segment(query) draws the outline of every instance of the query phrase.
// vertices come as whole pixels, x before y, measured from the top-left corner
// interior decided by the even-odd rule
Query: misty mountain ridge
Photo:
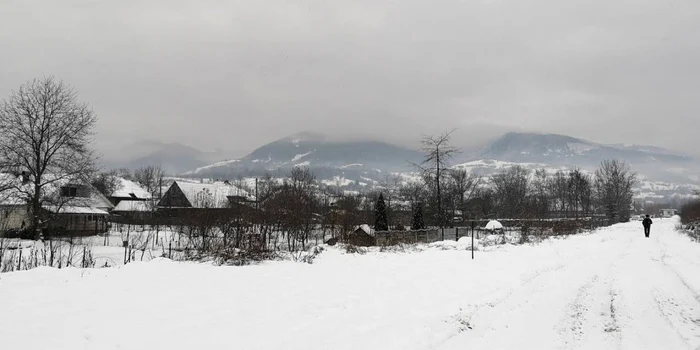
[[[334,141],[325,135],[311,132],[300,132],[263,145],[242,158],[216,161],[211,159],[223,159],[220,154],[206,153],[181,144],[161,144],[149,153],[124,163],[133,168],[149,164],[160,164],[167,172],[197,178],[210,178],[229,179],[239,176],[258,177],[270,172],[275,176],[285,176],[293,167],[309,167],[322,182],[342,180],[345,189],[362,190],[375,185],[389,174],[408,174],[415,170],[410,163],[420,163],[424,157],[421,151],[375,140],[359,141]],[[699,168],[692,158],[678,152],[657,147],[640,145],[615,145],[603,144],[564,135],[510,132],[477,149],[464,150],[451,161],[454,166],[481,175],[488,176],[509,166],[522,165],[529,169],[544,168],[553,171],[577,168],[592,171],[605,159],[619,159],[630,163],[646,184],[644,188],[664,188],[664,196],[677,189],[688,193],[700,184],[698,173]]]
[[[243,171],[258,171],[284,169],[299,166],[345,169],[377,169],[383,171],[412,171],[411,163],[418,163],[423,159],[420,151],[376,140],[356,141],[331,141],[326,135],[312,132],[300,132],[263,145],[242,158],[225,160],[225,155],[220,152],[203,152],[192,147],[176,143],[142,142],[125,148],[124,154],[134,154],[134,149],[142,152],[132,159],[119,162],[119,167],[136,168],[150,164],[160,165],[169,173],[199,176],[228,175]],[[454,164],[487,159],[515,163],[530,163],[572,166],[587,168],[595,167],[606,159],[622,159],[633,165],[683,164],[692,163],[692,158],[681,153],[653,146],[637,145],[606,145],[564,135],[515,132],[509,132],[478,149],[464,150],[453,159]]]
[[[283,169],[298,166],[303,166],[313,168],[328,168],[347,169],[351,168],[374,169],[385,171],[409,171],[411,167],[410,162],[419,162],[422,156],[420,152],[403,147],[379,141],[326,141],[330,139],[321,134],[308,132],[301,132],[269,143],[256,149],[246,156],[240,159],[222,161],[192,170],[186,175],[208,176],[212,174],[220,175],[229,174],[236,171],[259,171]]]
[[[175,142],[170,143],[148,140],[150,141],[142,141],[127,145],[120,150],[121,157],[105,160],[103,165],[109,168],[118,168],[137,169],[147,165],[160,165],[168,174],[180,174],[201,166],[211,163],[226,156],[224,151],[205,152],[183,144]]]
[[[633,165],[637,164],[658,163],[677,163],[691,162],[692,158],[676,152],[653,146],[623,145],[606,145],[564,135],[554,134],[519,133],[512,132],[504,135],[485,147],[482,151],[478,153],[477,159],[489,159],[512,162],[537,163],[585,167],[596,166],[606,159],[618,159],[626,161]]]

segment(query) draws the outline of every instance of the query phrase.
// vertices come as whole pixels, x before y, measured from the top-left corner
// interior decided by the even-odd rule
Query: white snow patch
[[[355,163],[353,164],[348,164],[340,167],[341,169],[345,169],[353,167],[361,167],[364,165],[359,163]]]
[[[205,170],[219,167],[223,167],[236,163],[240,162],[241,161],[237,159],[233,159],[231,160],[225,160],[221,161],[208,165],[197,168],[195,170],[184,173],[187,174],[196,174],[201,172]]]
[[[503,229],[503,225],[498,221],[496,220],[492,220],[488,222],[485,227],[486,230],[494,230]]]
[[[582,143],[567,143],[568,148],[573,152],[580,155],[584,153],[594,149],[598,149],[598,147],[590,144]]]
[[[313,151],[308,152],[303,154],[298,154],[293,157],[291,161],[292,162],[296,162],[309,155],[315,152]]]
[[[343,177],[338,176],[334,176],[332,179],[328,179],[320,180],[321,183],[327,186],[336,186],[343,187],[348,186],[354,183],[355,182],[351,180]]]

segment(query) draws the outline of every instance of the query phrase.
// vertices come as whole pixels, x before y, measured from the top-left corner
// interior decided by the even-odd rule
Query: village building
[[[368,225],[364,224],[356,227],[353,231],[348,234],[347,238],[346,243],[358,246],[372,246],[376,245],[376,239],[375,230]]]
[[[677,215],[677,209],[660,209],[659,212],[659,216],[663,218],[669,218],[675,215]]]
[[[245,190],[233,185],[227,181],[207,183],[196,183],[177,180],[173,182],[164,194],[157,205],[160,218],[170,224],[181,224],[198,220],[217,220],[223,218],[230,218],[234,216],[242,217],[251,213],[255,210],[256,204],[255,198]]]
[[[116,206],[123,201],[136,201],[141,202],[150,200],[152,196],[144,187],[137,183],[131,180],[126,179],[118,176],[118,183],[115,189],[109,197],[110,201]]]
[[[155,212],[157,201],[152,197],[151,193],[139,184],[133,181],[126,179],[120,177],[118,185],[114,192],[110,196],[110,200],[115,206],[111,212],[111,221],[119,223],[146,224],[150,213]]]
[[[42,221],[40,229],[45,233],[62,236],[85,236],[106,232],[108,228],[108,216],[114,205],[88,182],[75,178],[64,178],[54,175],[46,175],[48,184],[43,187],[44,194],[42,198]],[[20,232],[26,230],[30,224],[30,208],[27,200],[34,190],[27,177],[23,175],[15,177],[9,174],[3,174],[3,178],[11,183],[11,187],[0,195],[0,231],[6,232]],[[51,181],[51,177],[56,179]]]

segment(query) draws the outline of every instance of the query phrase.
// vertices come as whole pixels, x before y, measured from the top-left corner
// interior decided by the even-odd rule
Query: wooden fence
[[[548,236],[573,234],[609,225],[608,220],[602,217],[588,217],[586,218],[567,218],[540,220],[516,219],[509,219],[499,220],[504,227],[498,232],[505,235],[537,235]],[[477,220],[464,223],[470,226],[442,228],[432,228],[425,230],[397,231],[377,231],[375,234],[377,246],[383,246],[399,244],[428,243],[445,240],[458,240],[462,237],[474,237],[478,239],[495,232],[484,228],[489,220]]]
[[[425,230],[397,231],[375,231],[376,245],[379,246],[384,246],[395,245],[401,243],[407,244],[422,243],[428,243],[440,240],[440,235],[438,229],[429,229]]]

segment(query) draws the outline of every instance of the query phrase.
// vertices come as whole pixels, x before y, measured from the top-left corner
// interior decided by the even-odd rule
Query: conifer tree
[[[374,227],[376,231],[388,231],[388,221],[386,207],[384,199],[383,194],[380,193],[375,206],[375,223]]]
[[[421,204],[418,204],[415,210],[412,223],[411,229],[414,230],[420,230],[425,229],[425,226],[423,218],[423,209]]]

